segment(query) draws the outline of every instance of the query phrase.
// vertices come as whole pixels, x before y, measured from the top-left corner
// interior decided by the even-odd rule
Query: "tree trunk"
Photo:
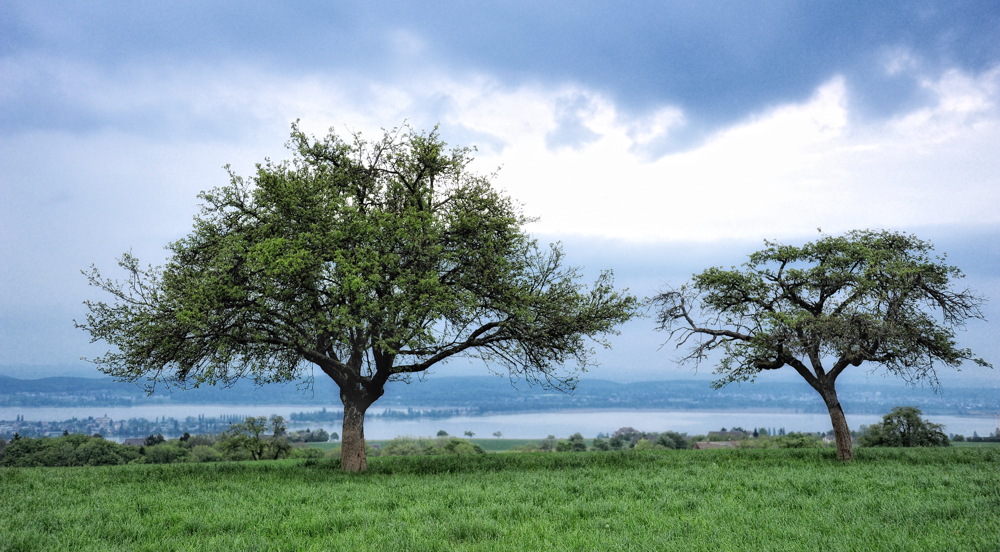
[[[361,396],[355,395],[348,395],[342,392],[341,396],[344,408],[341,454],[342,458],[342,470],[356,473],[365,472],[367,468],[366,449],[366,443],[364,433],[364,420],[366,411],[370,403]]]
[[[838,458],[843,461],[851,461],[854,456],[850,431],[843,411],[832,385],[824,389],[822,393],[823,398],[828,408],[833,427],[837,451]]]

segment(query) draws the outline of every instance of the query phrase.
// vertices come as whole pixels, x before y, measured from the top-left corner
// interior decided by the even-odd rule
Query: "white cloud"
[[[407,118],[420,129],[441,121],[443,137],[451,142],[482,143],[476,168],[486,174],[503,165],[497,182],[541,220],[532,228],[549,235],[577,234],[647,241],[810,236],[819,225],[830,233],[858,227],[904,228],[932,224],[998,224],[1000,158],[994,152],[1000,136],[997,102],[1000,67],[974,76],[955,71],[923,83],[938,101],[887,122],[868,124],[853,116],[844,79],[834,76],[805,102],[777,106],[712,135],[697,148],[649,160],[641,148],[687,125],[682,109],[665,104],[641,119],[620,112],[610,98],[579,86],[506,86],[482,74],[460,78],[432,72],[400,82],[373,82],[346,75],[314,75],[293,79],[264,74],[250,67],[229,67],[223,75],[203,68],[178,68],[167,74],[137,69],[125,77],[103,75],[78,67],[66,72],[56,67],[45,77],[69,88],[71,81],[91,83],[75,94],[75,105],[125,120],[149,116],[163,121],[163,137],[149,130],[139,140],[145,161],[165,171],[150,181],[128,156],[136,155],[134,131],[96,131],[103,147],[84,156],[55,150],[49,162],[73,173],[75,165],[92,165],[74,185],[84,190],[117,182],[136,182],[153,196],[171,193],[167,181],[191,179],[190,170],[172,170],[167,158],[204,157],[207,150],[218,153],[217,165],[232,161],[240,174],[251,172],[253,161],[287,156],[281,147],[290,121],[301,117],[303,129],[320,135],[330,126],[376,134],[381,126],[395,126]],[[549,147],[545,138],[557,128],[571,101],[574,120],[589,136],[579,147]],[[224,183],[224,174],[214,169],[197,180],[199,190]],[[180,185],[170,203],[195,205],[191,185]],[[140,208],[146,221],[168,215],[159,202]],[[31,80],[21,65],[17,82]],[[197,134],[204,124],[220,133]]]

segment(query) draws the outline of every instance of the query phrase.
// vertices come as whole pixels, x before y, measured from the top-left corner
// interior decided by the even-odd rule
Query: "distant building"
[[[129,446],[145,446],[145,438],[125,438],[123,444]]]

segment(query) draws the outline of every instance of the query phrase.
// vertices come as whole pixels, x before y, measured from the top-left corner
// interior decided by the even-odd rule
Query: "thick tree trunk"
[[[850,431],[843,411],[832,385],[821,392],[824,400],[828,408],[833,427],[837,451],[838,458],[843,461],[850,461],[854,458]]]
[[[364,422],[365,414],[370,402],[359,396],[350,396],[341,392],[344,410],[341,453],[342,457],[342,470],[359,473],[367,470],[366,445],[364,433]]]

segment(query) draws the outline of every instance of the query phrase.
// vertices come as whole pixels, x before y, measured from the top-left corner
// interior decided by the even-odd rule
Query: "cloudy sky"
[[[359,131],[370,134],[406,121],[420,129],[439,124],[449,143],[478,146],[476,169],[486,173],[502,167],[496,181],[540,220],[529,229],[543,240],[564,242],[571,261],[588,269],[615,268],[619,282],[644,296],[708,266],[737,264],[767,238],[796,243],[856,228],[899,229],[932,241],[969,275],[964,283],[992,298],[989,323],[972,323],[959,339],[1000,366],[996,324],[1000,322],[1000,9],[996,2],[789,2],[426,2],[259,2],[3,2],[0,6],[0,362],[8,374],[42,374],[56,366],[93,376],[77,359],[103,351],[72,325],[87,297],[99,298],[78,272],[94,263],[108,270],[125,249],[156,265],[164,260],[163,245],[188,233],[199,191],[226,183],[225,163],[244,175],[265,158],[283,159],[290,122],[297,119],[312,133]],[[593,375],[621,380],[690,377],[647,320],[629,324]],[[999,369],[987,372],[970,368],[943,381],[1000,383]]]

